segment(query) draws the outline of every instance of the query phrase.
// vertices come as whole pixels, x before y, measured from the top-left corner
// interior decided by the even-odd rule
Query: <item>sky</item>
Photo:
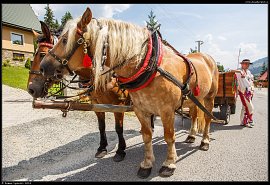
[[[55,18],[61,23],[62,16],[68,11],[72,14],[73,18],[81,17],[87,6],[91,9],[94,18],[98,18],[102,17],[111,18],[133,23],[142,26],[146,26],[146,21],[151,10],[153,10],[157,20],[161,25],[160,31],[162,35],[163,39],[165,39],[181,53],[188,54],[191,48],[194,49],[199,45],[194,41],[202,40],[201,51],[210,55],[219,63],[223,65],[225,69],[236,69],[238,65],[239,48],[241,48],[240,57],[240,61],[246,57],[252,61],[268,56],[268,9],[267,4],[49,4],[54,13]],[[40,20],[44,20],[45,8],[46,4],[31,4],[34,11]]]

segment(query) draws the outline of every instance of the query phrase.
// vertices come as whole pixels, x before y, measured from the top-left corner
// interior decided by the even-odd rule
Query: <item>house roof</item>
[[[267,80],[268,76],[268,71],[266,70],[259,78],[258,80]]]
[[[39,20],[35,14],[30,4],[2,4],[2,23],[3,25],[7,25],[31,31],[33,29],[32,28],[36,31],[41,32],[41,28]]]

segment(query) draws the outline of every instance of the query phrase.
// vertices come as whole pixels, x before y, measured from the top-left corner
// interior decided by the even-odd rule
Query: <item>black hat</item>
[[[245,63],[254,64],[252,63],[251,63],[249,59],[246,59],[242,60],[243,61],[239,64]]]

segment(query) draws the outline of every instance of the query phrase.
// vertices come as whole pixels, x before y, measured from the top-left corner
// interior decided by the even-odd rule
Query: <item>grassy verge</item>
[[[24,67],[13,67],[15,66],[9,67],[3,67],[2,65],[2,84],[4,84],[15,88],[19,88],[25,90],[27,89],[27,85],[29,70]]]

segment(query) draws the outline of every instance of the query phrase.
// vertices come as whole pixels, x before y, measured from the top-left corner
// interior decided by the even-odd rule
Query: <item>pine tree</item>
[[[54,28],[55,30],[59,29],[60,26],[57,19],[55,21]]]
[[[66,23],[69,19],[73,19],[73,18],[70,12],[68,10],[63,17],[61,19],[61,27],[64,27]]]
[[[55,25],[53,12],[51,8],[50,9],[49,4],[47,4],[47,6],[45,8],[46,12],[44,16],[44,21],[49,27],[51,29],[55,28]]]
[[[148,29],[153,31],[154,30],[159,30],[161,25],[162,24],[157,23],[159,22],[155,20],[155,16],[156,17],[153,12],[152,9],[149,16],[148,14],[149,21],[150,22],[146,21],[147,23],[147,27]]]
[[[197,49],[195,47],[194,51],[191,47],[190,49],[190,52],[188,53],[197,53]]]

